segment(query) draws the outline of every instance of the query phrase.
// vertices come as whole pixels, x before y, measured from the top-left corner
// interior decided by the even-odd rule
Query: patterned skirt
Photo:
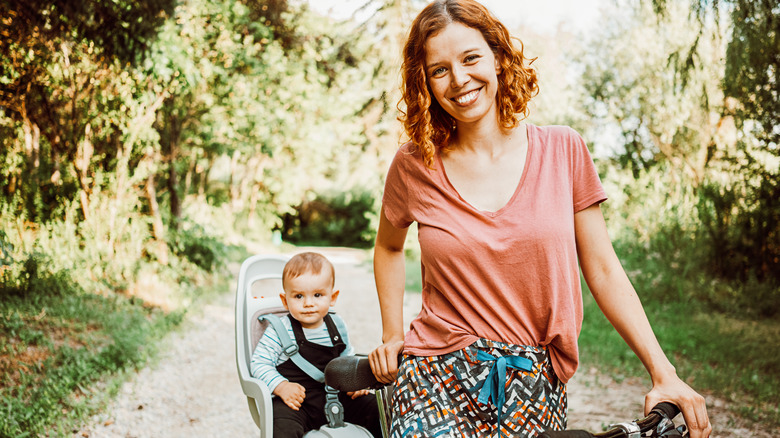
[[[555,376],[546,347],[521,346],[480,339],[468,347],[445,355],[424,357],[404,356],[392,394],[393,409],[390,427],[391,438],[424,437],[507,437],[511,436],[534,437],[546,430],[565,430],[567,409],[566,386]]]

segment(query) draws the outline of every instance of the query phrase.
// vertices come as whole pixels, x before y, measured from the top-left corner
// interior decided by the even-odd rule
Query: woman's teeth
[[[479,92],[479,89],[472,91],[463,95],[454,98],[455,101],[460,104],[464,104],[468,103],[476,98]]]

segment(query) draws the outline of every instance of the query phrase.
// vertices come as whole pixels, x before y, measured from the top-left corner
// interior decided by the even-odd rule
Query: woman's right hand
[[[373,373],[379,382],[386,384],[393,382],[396,378],[398,370],[398,358],[403,350],[404,344],[403,338],[387,341],[371,352],[368,357]]]

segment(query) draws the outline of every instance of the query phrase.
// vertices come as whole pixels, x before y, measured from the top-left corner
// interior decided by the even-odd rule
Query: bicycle
[[[680,412],[677,406],[667,402],[663,402],[656,405],[646,417],[626,423],[615,424],[605,431],[600,433],[593,433],[582,430],[550,431],[542,433],[538,438],[637,438],[644,437],[685,438],[689,436],[685,424],[676,428],[672,420]]]
[[[644,437],[655,438],[685,438],[689,436],[685,424],[676,428],[672,420],[681,412],[676,405],[666,402],[657,404],[646,417],[631,422],[615,424],[604,432],[594,433],[582,430],[548,431],[541,434],[537,438],[640,438]],[[367,356],[343,356],[335,359],[328,364],[325,371],[325,381],[331,386],[341,391],[349,392],[367,388],[375,389],[379,406],[383,432],[387,438],[387,424],[389,412],[389,387],[377,381],[372,371]]]

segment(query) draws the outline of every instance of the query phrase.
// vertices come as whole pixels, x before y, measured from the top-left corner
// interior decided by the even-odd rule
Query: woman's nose
[[[451,73],[450,80],[452,88],[459,88],[468,82],[468,75],[464,69],[456,66],[451,68]]]

